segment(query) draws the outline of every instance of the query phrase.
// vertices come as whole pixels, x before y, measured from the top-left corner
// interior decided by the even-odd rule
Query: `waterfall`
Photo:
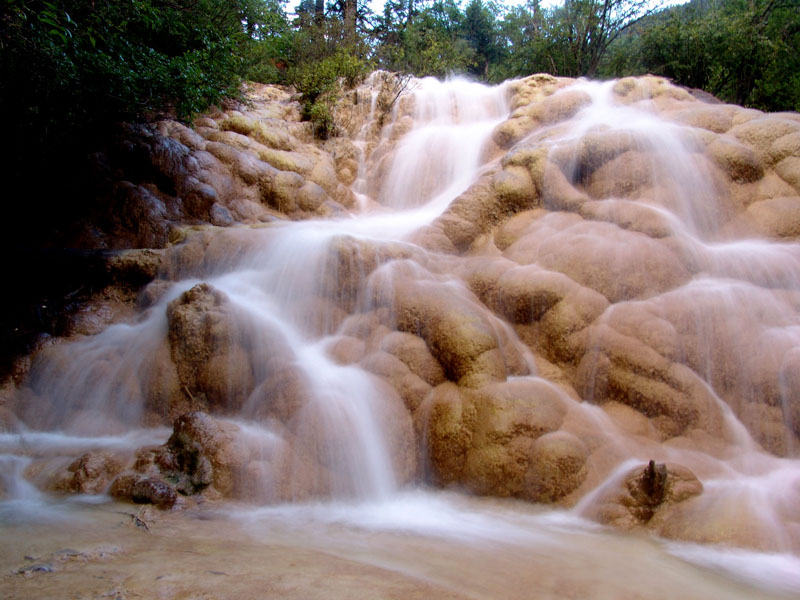
[[[104,465],[137,462],[142,473],[179,458],[179,426],[212,432],[221,459],[207,457],[215,472],[188,476],[275,519],[311,519],[375,530],[557,547],[553,531],[565,523],[592,536],[586,518],[696,543],[719,542],[787,554],[769,565],[796,564],[800,498],[798,452],[800,369],[800,243],[759,234],[753,217],[761,202],[777,206],[797,191],[763,166],[729,130],[759,117],[742,112],[726,126],[703,127],[690,95],[659,81],[574,82],[541,76],[491,87],[464,80],[418,79],[388,107],[378,91],[385,73],[352,94],[358,111],[351,149],[330,142],[324,151],[353,157],[348,184],[353,203],[325,218],[270,219],[193,232],[166,252],[161,275],[134,318],[94,334],[42,349],[0,435],[0,501],[45,503],[47,490],[70,491],[64,472],[80,473],[89,451]],[[635,471],[650,462],[676,485],[641,521],[630,510]],[[560,506],[548,516],[488,503],[474,513],[457,494],[420,492],[413,487],[428,484]],[[722,569],[745,559],[676,542],[667,552]],[[164,468],[172,485],[185,485],[185,475]],[[800,129],[786,116],[787,137]]]
[[[358,240],[405,244],[405,236],[431,221],[477,178],[481,168],[481,150],[493,129],[507,114],[503,88],[490,88],[460,79],[447,83],[428,78],[419,82],[413,96],[413,125],[394,157],[378,200],[393,211],[367,213],[344,219],[279,224],[263,230],[245,232],[208,265],[202,278],[183,279],[134,323],[111,326],[98,335],[54,351],[54,357],[38,361],[30,379],[33,393],[50,401],[45,408],[35,403],[22,414],[29,427],[63,431],[66,436],[117,433],[141,427],[153,395],[147,384],[158,376],[153,358],[163,351],[163,340],[168,334],[168,306],[205,280],[228,306],[233,325],[224,342],[247,351],[254,391],[243,391],[239,381],[219,382],[224,401],[216,406],[234,420],[241,420],[258,468],[253,470],[249,496],[257,501],[302,498],[310,477],[313,491],[336,498],[367,499],[386,498],[397,490],[400,464],[389,428],[405,427],[410,438],[410,424],[397,394],[371,374],[356,366],[338,364],[327,352],[340,327],[326,307],[305,300],[324,298],[352,306],[363,293],[356,284],[350,288],[341,263],[345,260],[357,285],[361,282],[362,263],[371,257],[361,255]],[[277,409],[276,381],[289,372],[303,392]],[[231,375],[243,371],[231,362],[221,370]],[[361,172],[369,170],[362,152]]]

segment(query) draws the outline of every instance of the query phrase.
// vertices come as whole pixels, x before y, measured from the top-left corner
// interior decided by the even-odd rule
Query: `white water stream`
[[[293,222],[247,232],[246,253],[237,248],[201,279],[226,294],[234,308],[240,344],[251,353],[257,383],[286,367],[301,374],[310,399],[293,420],[290,433],[259,418],[262,407],[255,392],[241,401],[233,416],[266,456],[289,453],[290,439],[312,439],[307,448],[331,474],[327,502],[224,509],[253,536],[272,535],[291,543],[427,580],[475,598],[538,597],[504,592],[501,586],[531,585],[525,577],[503,579],[492,573],[459,572],[449,550],[463,555],[466,564],[499,568],[498,557],[522,571],[530,557],[556,569],[588,570],[577,580],[598,579],[598,597],[613,597],[612,588],[637,597],[748,597],[751,593],[800,595],[800,558],[787,552],[771,554],[670,542],[627,540],[580,517],[589,496],[572,511],[543,512],[518,503],[464,498],[456,494],[399,489],[389,438],[393,416],[404,409],[376,378],[357,366],[337,364],[329,355],[339,323],[303,301],[325,295],[327,286],[339,287],[330,259],[332,245],[367,240],[398,244],[413,255],[423,252],[407,238],[439,216],[483,171],[484,146],[495,127],[508,117],[504,87],[490,88],[460,80],[444,83],[424,79],[414,92],[413,129],[399,142],[375,202],[387,208],[340,220]],[[38,476],[61,469],[86,449],[133,449],[166,441],[168,430],[140,428],[147,404],[146,381],[152,377],[151,362],[167,332],[167,305],[201,281],[193,278],[178,282],[134,323],[111,326],[99,335],[70,344],[68,355],[35,367],[31,384],[37,396],[48,398],[48,411],[21,415],[25,423],[13,432],[0,434],[0,525],[60,518],[72,510],[32,485],[24,473],[34,457],[43,465]],[[680,294],[718,294],[721,305],[764,293],[762,286],[800,289],[800,254],[796,245],[759,242],[722,243],[715,241],[720,219],[714,190],[694,163],[676,126],[663,124],[645,111],[610,104],[608,85],[580,84],[591,93],[594,102],[577,116],[561,143],[570,144],[597,128],[623,128],[656,158],[660,177],[674,180],[675,188],[662,189],[646,207],[666,213],[677,234],[708,267]],[[659,459],[700,465],[710,511],[720,510],[726,499],[748,493],[763,515],[765,530],[778,535],[783,525],[781,503],[796,502],[800,491],[800,469],[796,460],[780,459],[752,450],[752,440],[726,408],[742,455],[719,459],[667,447]],[[794,313],[772,304],[774,329],[763,334],[788,337],[793,345],[800,345],[800,326]],[[282,475],[265,468],[258,482],[263,500]],[[600,410],[586,406],[586,419],[614,430]],[[441,570],[430,572],[418,550],[424,547]],[[356,289],[353,306],[370,302],[363,289]],[[276,338],[285,354],[277,367],[273,365]],[[639,457],[634,445],[631,464],[650,458],[651,447]],[[611,581],[632,576],[631,586],[613,588]],[[416,263],[406,265],[431,278],[442,279]],[[713,348],[705,348],[703,362],[713,362]],[[289,529],[309,538],[291,542]]]

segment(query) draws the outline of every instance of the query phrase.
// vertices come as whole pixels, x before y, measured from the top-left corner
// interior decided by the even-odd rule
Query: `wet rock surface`
[[[167,483],[154,479],[145,478],[138,481],[134,484],[131,490],[131,498],[134,503],[147,504],[152,504],[160,508],[171,508],[175,503],[177,498],[175,489]]]
[[[76,493],[96,494],[104,492],[109,486],[113,478],[123,469],[119,461],[109,454],[101,452],[89,452],[70,463],[65,473],[57,477],[53,484],[54,489],[65,492]]]

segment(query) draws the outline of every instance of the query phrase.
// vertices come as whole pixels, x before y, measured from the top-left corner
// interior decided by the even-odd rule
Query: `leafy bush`
[[[673,7],[655,15],[637,28],[636,35],[624,40],[613,50],[608,74],[623,75],[647,72],[667,76],[679,84],[706,90],[726,101],[767,110],[800,110],[800,54],[796,51],[800,44],[800,1],[773,2],[766,0],[731,0],[702,2],[696,0],[685,5]]]
[[[289,80],[305,100],[312,102],[325,92],[332,91],[341,79],[346,87],[353,87],[364,78],[368,71],[368,63],[346,48],[340,48],[333,54],[318,61],[302,63],[296,66],[290,71]]]
[[[312,103],[307,107],[306,112],[308,120],[312,123],[315,136],[321,139],[326,139],[333,135],[335,128],[333,114],[333,103],[330,98],[323,96]]]
[[[367,61],[360,58],[357,53],[345,48],[339,48],[332,54],[316,62],[304,62],[290,69],[288,80],[302,96],[303,116],[313,124],[315,135],[324,140],[335,132],[333,110],[337,99],[340,84],[347,88],[351,88],[358,84],[366,75],[370,67]]]
[[[26,120],[27,130],[46,137],[116,120],[133,119],[172,112],[181,117],[186,117],[237,91],[242,64],[241,49],[248,43],[241,19],[247,19],[249,1],[228,2],[224,0],[146,0],[90,3],[83,0],[8,0],[3,8],[2,50],[4,57],[1,73],[2,106]]]

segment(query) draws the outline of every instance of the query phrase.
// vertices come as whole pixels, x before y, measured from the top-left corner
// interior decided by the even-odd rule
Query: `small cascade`
[[[389,74],[382,71],[376,71],[370,75],[366,83],[369,94],[369,109],[368,116],[365,120],[354,141],[354,145],[358,153],[357,162],[358,166],[356,176],[351,188],[358,202],[358,206],[361,211],[366,210],[369,198],[367,189],[369,176],[366,157],[370,152],[370,143],[369,139],[374,130],[378,126],[376,122],[376,111],[380,95],[379,87]]]
[[[634,191],[642,194],[633,201],[651,210],[666,210],[671,226],[703,239],[714,239],[725,216],[719,197],[723,190],[715,183],[710,164],[702,152],[702,145],[691,130],[655,116],[655,110],[647,106],[647,102],[639,102],[632,106],[618,103],[612,91],[617,81],[605,82],[582,81],[569,88],[571,93],[586,93],[591,101],[572,118],[568,129],[559,124],[554,132],[543,131],[536,135],[550,136],[552,143],[551,158],[559,164],[570,181],[584,185],[592,196],[605,199],[629,199]],[[604,162],[602,168],[610,173],[597,173],[597,168]]]
[[[415,88],[413,105],[410,111],[414,126],[402,139],[394,152],[387,175],[376,198],[379,203],[397,209],[426,206],[440,212],[476,179],[476,172],[480,168],[484,144],[493,130],[505,117],[508,111],[502,86],[491,88],[465,80],[457,79],[444,83],[432,78],[426,78]]]
[[[26,480],[23,476],[25,468],[28,467],[31,461],[24,457],[9,455],[2,455],[0,458],[0,487],[4,490],[5,496],[5,500],[20,503],[34,503],[40,500],[44,496],[33,484]]]

